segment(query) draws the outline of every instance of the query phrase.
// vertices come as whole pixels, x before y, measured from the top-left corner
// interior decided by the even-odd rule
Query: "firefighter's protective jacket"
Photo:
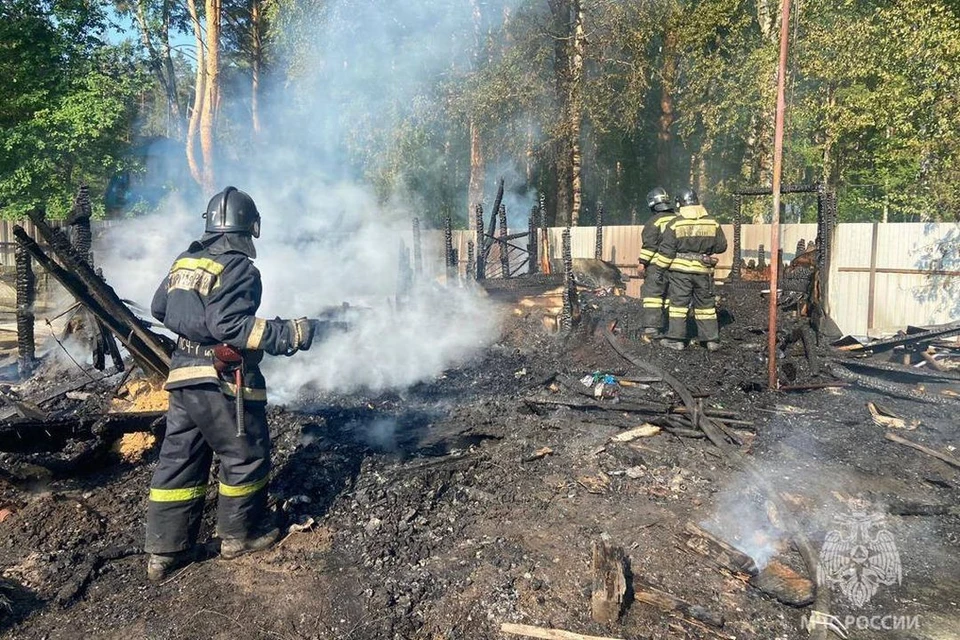
[[[641,235],[642,246],[639,257],[639,262],[646,266],[652,264],[666,269],[669,265],[669,259],[665,258],[660,249],[666,227],[677,215],[675,211],[669,210],[662,212],[655,212],[644,226]]]
[[[713,267],[705,263],[700,257],[724,253],[727,248],[727,240],[718,222],[710,216],[702,205],[681,206],[676,217],[666,225],[659,251],[669,263],[669,271],[685,273],[712,273]]]
[[[255,317],[261,302],[262,287],[260,274],[251,261],[252,243],[247,243],[249,250],[226,234],[206,236],[193,244],[177,258],[155,294],[151,307],[153,316],[181,338],[172,357],[169,376],[165,386],[167,390],[205,384],[217,384],[227,395],[236,395],[235,384],[220,376],[214,366],[213,346],[224,343],[241,350],[244,357],[244,399],[253,402],[266,402],[265,381],[258,367],[264,352],[274,355],[289,355],[296,350],[296,329],[289,321],[278,318],[271,320]]]

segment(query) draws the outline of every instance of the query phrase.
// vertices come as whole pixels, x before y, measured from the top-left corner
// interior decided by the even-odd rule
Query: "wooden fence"
[[[909,325],[928,325],[960,320],[960,223],[845,223],[837,226],[830,272],[828,305],[832,317],[843,332],[858,335],[890,333]],[[642,226],[604,226],[603,233],[603,258],[615,264],[628,276],[636,274]],[[443,233],[435,230],[423,230],[424,274],[436,278],[443,273],[442,265],[433,263],[443,255]],[[793,258],[798,240],[814,241],[817,232],[815,224],[786,224],[781,226],[781,244],[786,262]],[[770,225],[742,225],[742,248],[744,260],[756,259],[760,245],[769,246]],[[592,226],[570,229],[573,257],[590,258],[594,256],[596,231]],[[11,270],[14,262],[13,222],[0,222],[0,265]],[[733,262],[733,226],[723,225],[729,244],[728,251],[720,257],[717,273],[719,281],[727,277]],[[467,230],[454,230],[453,243],[458,252],[461,274],[466,270],[467,242],[476,236]],[[562,228],[549,228],[549,256],[556,261],[560,258]],[[639,279],[629,279],[627,295],[639,296]],[[22,226],[32,235],[32,225],[28,222]],[[526,238],[514,242],[525,247]],[[767,247],[766,261],[772,260]]]
[[[833,258],[829,276],[829,309],[832,317],[843,332],[858,335],[891,333],[908,325],[928,325],[960,320],[960,223],[843,223],[835,231]],[[603,230],[603,258],[615,264],[628,276],[636,274],[642,226],[606,226]],[[744,224],[741,230],[742,253],[745,260],[757,259],[761,244],[765,247],[767,263],[771,260],[769,250],[770,224]],[[816,224],[781,224],[781,243],[785,262],[794,258],[798,240],[815,241],[817,233]],[[571,228],[572,254],[578,258],[594,258],[596,230],[591,227]],[[727,277],[733,264],[733,225],[723,225],[730,247],[720,258],[717,273],[719,281]],[[562,228],[550,228],[550,258],[560,259]],[[454,243],[462,257],[466,256],[466,241],[475,237],[469,231],[454,231]],[[639,296],[639,280],[629,279],[627,295]],[[465,258],[461,258],[461,269],[465,268]]]

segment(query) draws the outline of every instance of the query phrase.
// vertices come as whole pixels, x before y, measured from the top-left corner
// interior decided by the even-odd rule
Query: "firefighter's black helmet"
[[[661,187],[656,187],[647,194],[647,203],[650,209],[657,212],[666,211],[671,209],[670,198],[665,189]]]
[[[210,233],[233,233],[248,234],[257,239],[260,234],[260,215],[253,199],[246,193],[232,186],[228,186],[209,201],[204,217],[206,221],[205,232]]]
[[[699,205],[700,203],[698,195],[692,188],[687,187],[680,191],[677,198],[677,202],[679,206],[684,206]]]

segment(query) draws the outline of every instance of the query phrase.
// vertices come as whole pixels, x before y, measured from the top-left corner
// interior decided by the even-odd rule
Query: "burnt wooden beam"
[[[92,414],[60,418],[8,420],[0,425],[0,451],[28,451],[41,449],[69,440],[86,440],[104,434],[119,435],[125,433],[152,431],[155,425],[164,418],[165,412],[142,412],[138,413]]]
[[[54,260],[18,225],[13,229],[16,239],[33,257],[44,268],[93,313],[95,317],[113,332],[142,367],[150,374],[165,378],[169,372],[170,356],[173,346],[170,341],[147,329],[109,286],[83,261],[77,257],[65,237],[51,229],[41,217],[31,216],[38,232],[48,244],[51,251],[61,263]]]
[[[635,576],[633,580],[634,597],[636,601],[653,605],[665,612],[678,614],[684,617],[701,622],[716,628],[723,628],[725,619],[720,615],[710,611],[702,606],[690,603],[669,593],[652,586]]]

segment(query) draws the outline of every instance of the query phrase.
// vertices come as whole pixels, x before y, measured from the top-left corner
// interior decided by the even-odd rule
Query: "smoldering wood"
[[[591,601],[592,618],[596,622],[603,624],[611,624],[617,621],[629,603],[627,599],[627,560],[622,548],[609,545],[605,541],[593,542],[592,551],[592,577],[593,581]]]
[[[815,601],[816,588],[811,580],[799,574],[788,566],[775,560],[768,563],[758,574],[751,577],[749,581],[750,585],[784,604],[794,607],[806,607]]]
[[[691,603],[649,584],[638,577],[634,575],[633,580],[634,600],[653,605],[665,612],[678,614],[684,617],[701,622],[716,628],[723,628],[725,622],[723,616],[713,612],[702,606]]]
[[[108,285],[83,261],[78,259],[69,243],[62,234],[51,229],[40,215],[30,214],[38,232],[63,267],[55,263],[21,227],[15,226],[14,233],[18,242],[22,242],[31,255],[112,331],[132,355],[148,372],[165,378],[169,372],[170,358],[174,345],[170,340],[151,331],[125,306],[112,288]]]
[[[729,461],[747,471],[757,485],[779,511],[786,528],[790,530],[795,545],[803,560],[810,575],[815,574],[819,560],[818,554],[789,511],[777,492],[762,472],[736,448],[727,443],[713,420],[707,416],[699,415],[697,425]],[[661,377],[678,395],[687,409],[693,412],[695,405],[692,394],[680,381],[662,369],[633,355],[618,343],[612,332],[613,325],[604,329],[604,337],[610,345],[624,360],[645,371]],[[815,605],[820,613],[829,614],[829,590],[822,589],[817,591]],[[813,637],[824,638],[824,633],[818,633]]]
[[[748,555],[710,532],[691,522],[687,522],[679,538],[681,548],[705,558],[712,564],[740,576],[749,577],[757,575],[759,570],[754,560]]]

